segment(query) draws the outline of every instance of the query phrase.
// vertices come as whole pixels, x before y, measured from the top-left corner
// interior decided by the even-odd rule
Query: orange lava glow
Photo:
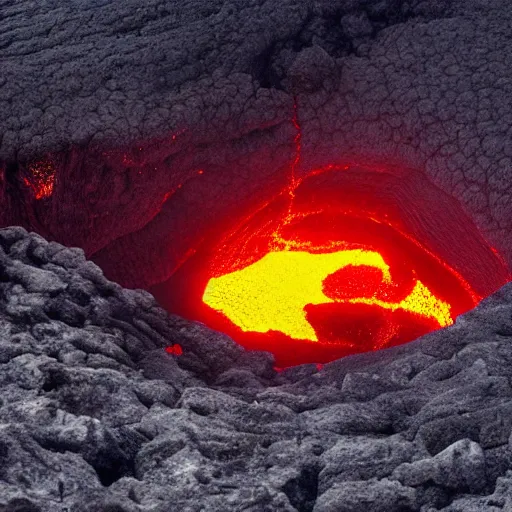
[[[210,279],[202,300],[213,309],[222,313],[245,332],[266,333],[270,331],[278,331],[295,339],[309,340],[315,342],[319,341],[316,332],[307,319],[305,307],[309,304],[317,305],[336,302],[355,304],[365,304],[395,311],[400,309],[435,320],[441,328],[454,323],[450,314],[450,305],[434,296],[428,288],[417,279],[411,292],[399,302],[390,302],[385,300],[385,289],[392,284],[389,266],[378,252],[356,249],[320,254],[312,254],[307,252],[291,251],[269,252],[259,260],[241,269],[219,277]],[[324,288],[326,278],[342,268],[366,266],[380,270],[382,286],[376,288],[371,296],[335,298],[328,297]]]

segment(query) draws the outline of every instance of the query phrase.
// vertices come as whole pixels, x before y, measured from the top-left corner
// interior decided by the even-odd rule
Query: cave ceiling
[[[472,227],[510,265],[512,261],[510,182],[512,149],[510,133],[512,114],[511,40],[509,34],[512,12],[500,2],[340,1],[336,2],[282,1],[183,2],[178,5],[154,0],[141,4],[137,2],[3,2],[0,23],[0,171],[0,225],[20,225],[66,245],[79,246],[115,280],[128,287],[147,287],[164,282],[223,220],[232,218],[275,194],[288,178],[289,167],[297,157],[297,125],[300,130],[300,155],[294,167],[298,177],[332,163],[360,166],[406,179],[419,173],[439,190],[440,209],[445,209],[445,194],[461,209],[455,224]],[[478,249],[461,250],[470,238],[459,242],[454,266],[465,265],[487,282],[495,264],[489,256],[471,257]],[[453,246],[447,233],[431,236],[437,246]],[[424,232],[436,230],[425,220]]]

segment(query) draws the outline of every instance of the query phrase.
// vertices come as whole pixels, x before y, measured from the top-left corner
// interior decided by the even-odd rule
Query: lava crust
[[[0,58],[3,62],[0,95],[0,226],[19,225],[65,245],[81,247],[112,279],[127,287],[148,287],[166,281],[199,246],[206,235],[231,219],[242,217],[286,187],[292,165],[298,179],[321,166],[350,164],[417,171],[460,204],[485,239],[511,265],[511,203],[508,194],[512,152],[508,134],[511,112],[511,43],[508,32],[512,11],[498,0],[487,2],[388,0],[374,4],[366,0],[306,2],[295,0],[171,3],[161,0],[117,2],[88,1],[77,6],[4,0],[0,25]],[[469,265],[488,271],[469,249],[465,255]]]

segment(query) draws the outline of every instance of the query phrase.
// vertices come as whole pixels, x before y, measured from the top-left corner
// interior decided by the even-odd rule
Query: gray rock
[[[403,440],[402,436],[391,436],[383,438],[366,436],[343,436],[336,444],[321,456],[323,468],[319,475],[319,490],[321,494],[338,482],[370,480],[375,477],[380,480],[385,477],[389,477],[395,468],[403,466],[421,451],[414,445]],[[411,487],[410,483],[399,481],[403,484]]]
[[[319,497],[312,512],[363,512],[410,511],[419,510],[414,489],[402,486],[398,483],[384,479],[380,481],[373,480],[367,481],[353,481],[337,483]]]
[[[324,49],[319,46],[313,45],[312,47],[301,50],[295,58],[288,70],[291,91],[295,93],[302,92],[314,92],[323,87],[327,87],[326,81],[330,81],[331,90],[336,80],[335,61]]]
[[[49,315],[54,298],[46,290],[30,291],[12,273],[0,283],[0,505],[6,510],[96,511],[100,510],[180,512],[185,510],[320,511],[502,510],[510,506],[512,454],[510,424],[512,391],[509,381],[512,350],[505,311],[512,311],[511,285],[507,285],[451,327],[402,346],[334,361],[319,369],[312,365],[274,372],[270,353],[248,353],[226,336],[163,312],[147,292],[127,290],[109,282],[98,268],[63,247],[52,246],[39,237],[16,229],[0,230],[0,241],[17,249],[3,256],[2,264],[14,268],[20,261],[28,283],[43,265],[51,283],[55,275],[65,286],[54,293],[84,310],[84,323],[77,325],[72,315]],[[165,352],[166,346],[180,343],[183,355]],[[29,252],[47,255],[48,262],[28,258]],[[60,265],[51,263],[54,254],[59,254]],[[429,345],[445,347],[438,355]],[[85,295],[76,293],[82,283]]]
[[[410,487],[415,487],[432,481],[437,485],[453,489],[467,489],[471,492],[478,492],[486,486],[485,463],[485,457],[484,452],[478,444],[467,439],[463,439],[453,444],[432,458],[424,459],[409,463],[403,463],[394,470],[392,478],[398,480],[403,484]]]
[[[32,267],[25,265],[16,259],[10,268],[6,269],[8,275],[12,276],[13,281],[18,281],[29,292],[49,293],[60,292],[66,288],[66,284],[63,282],[54,274],[45,270]]]

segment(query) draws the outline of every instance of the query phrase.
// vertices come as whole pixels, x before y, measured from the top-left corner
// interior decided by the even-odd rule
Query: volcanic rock
[[[423,511],[497,511],[512,506],[512,390],[508,381],[512,375],[512,284],[507,285],[446,329],[433,332],[411,343],[386,350],[348,357],[317,368],[313,364],[273,371],[271,353],[247,352],[226,336],[164,312],[146,291],[124,289],[104,278],[101,271],[76,249],[68,249],[18,227],[0,230],[0,511],[120,511],[186,512],[240,510],[256,512]],[[182,355],[165,351],[166,346],[181,345]]]

